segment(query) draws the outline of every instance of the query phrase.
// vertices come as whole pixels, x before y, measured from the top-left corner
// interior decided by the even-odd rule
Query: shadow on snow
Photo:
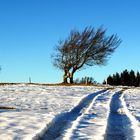
[[[43,131],[42,129],[42,132],[36,135],[33,139],[34,140],[53,140],[61,136],[66,129],[67,129],[68,125],[70,126],[74,120],[75,120],[80,116],[81,116],[85,107],[86,109],[91,102],[92,102],[93,98],[99,94],[102,94],[100,93],[107,91],[105,90],[100,90],[102,91],[98,91],[94,93],[88,95],[80,101],[80,103],[71,110],[71,111],[59,114],[54,118],[50,124],[49,123]]]
[[[112,100],[110,104],[110,112],[108,120],[108,123],[105,136],[105,140],[133,140],[133,133],[134,133],[132,129],[131,128],[131,123],[129,119],[124,112],[121,112],[118,110],[123,109],[123,106],[122,106],[120,98],[122,93],[118,92],[113,95]]]

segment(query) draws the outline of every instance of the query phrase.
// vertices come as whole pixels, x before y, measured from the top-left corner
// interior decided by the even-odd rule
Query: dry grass
[[[100,86],[102,85],[89,84],[69,84],[59,83],[53,84],[49,84],[41,83],[43,84],[39,83],[26,83],[29,85],[36,85],[49,86]]]
[[[21,84],[34,85],[38,85],[51,86],[97,86],[99,85],[91,84],[71,84],[57,83],[53,84],[43,83],[0,83],[0,86],[7,85],[16,85]]]

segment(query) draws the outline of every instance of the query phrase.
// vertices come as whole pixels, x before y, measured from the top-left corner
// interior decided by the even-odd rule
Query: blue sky
[[[117,33],[122,40],[123,41],[119,47],[109,60],[106,66],[98,67],[100,66],[89,67],[76,73],[74,78],[86,76],[91,76],[95,78],[98,82],[102,82],[108,75],[116,72],[120,72],[125,69],[132,69],[136,71],[140,69],[140,1],[136,0],[132,1],[133,0],[0,0],[0,63],[2,70],[0,73],[0,82],[28,82],[29,75],[31,77],[33,82],[54,83],[58,83],[62,81],[63,72],[53,67],[51,55],[54,51],[55,46],[60,39],[64,39],[69,35],[70,30],[75,29],[81,30],[90,25],[96,28],[102,25],[107,29],[107,34],[109,35],[115,33]]]

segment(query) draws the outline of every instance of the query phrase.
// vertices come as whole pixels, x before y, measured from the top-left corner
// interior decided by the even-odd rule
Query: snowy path
[[[63,138],[65,140],[71,139],[72,140],[100,140],[100,139],[102,140],[104,136],[106,127],[107,123],[106,125],[108,115],[109,105],[111,99],[112,93],[108,91],[104,92],[101,92],[103,93],[97,95],[93,100],[89,106],[84,113],[73,122],[72,127],[68,129],[68,130],[65,134]]]
[[[138,126],[136,121],[134,117],[128,110],[125,102],[123,98],[123,94],[120,92],[116,92],[113,96],[110,105],[110,113],[108,119],[108,127],[107,125],[105,140],[136,140],[140,139],[139,135],[140,129]]]
[[[104,90],[100,90],[102,91],[98,91],[94,93],[88,95],[81,100],[80,103],[71,110],[68,112],[62,113],[58,115],[58,116],[53,119],[53,120],[40,134],[36,135],[37,136],[32,139],[37,140],[47,140],[62,139],[63,135],[61,134],[64,134],[66,129],[69,126],[67,125],[71,125],[72,122],[76,120],[91,108],[90,106],[94,100],[94,98],[99,97],[97,96],[106,91]]]
[[[102,90],[88,95],[83,98],[78,105],[75,106],[71,111],[59,114],[53,120],[42,132],[36,135],[37,136],[32,139],[37,140],[90,140],[139,140],[140,138],[139,131],[140,133],[140,128],[138,123],[134,116],[129,111],[127,107],[122,93],[118,91],[116,92],[115,90],[111,92],[111,91]]]

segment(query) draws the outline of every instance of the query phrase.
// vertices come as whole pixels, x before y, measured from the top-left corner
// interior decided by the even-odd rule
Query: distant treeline
[[[140,73],[138,72],[135,73],[133,70],[130,71],[126,70],[125,70],[121,73],[116,73],[112,75],[109,75],[106,81],[104,80],[103,84],[108,83],[106,84],[113,85],[118,85],[129,86],[133,86],[137,87],[140,86]]]
[[[97,83],[94,79],[93,77],[82,77],[80,80],[79,78],[74,81],[74,83],[79,84],[97,84]]]

